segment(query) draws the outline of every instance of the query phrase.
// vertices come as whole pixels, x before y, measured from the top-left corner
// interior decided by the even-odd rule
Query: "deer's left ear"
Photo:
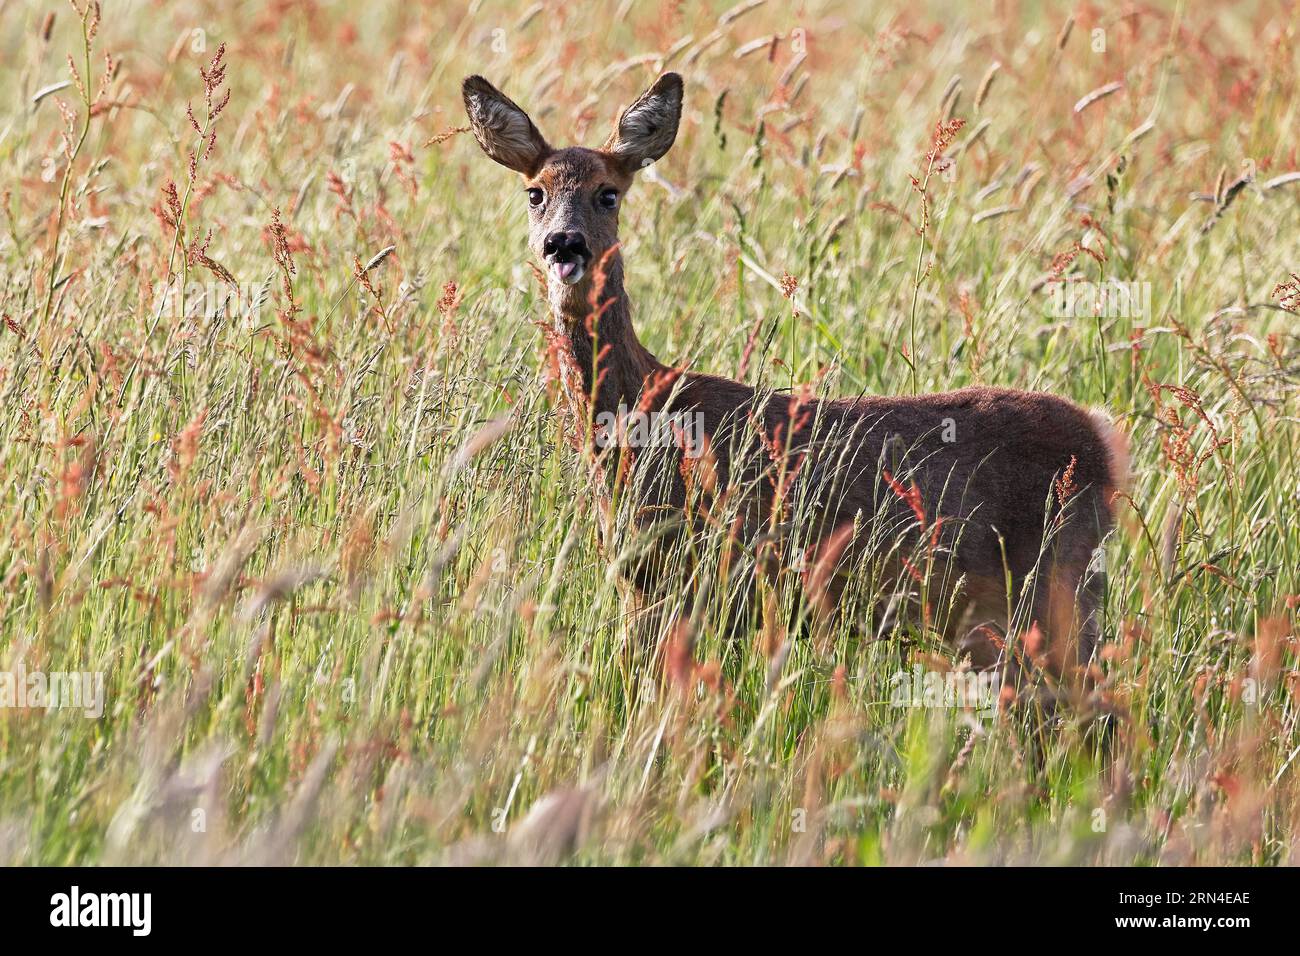
[[[676,136],[680,119],[683,96],[683,82],[679,74],[670,72],[664,74],[621,115],[615,130],[603,148],[619,159],[629,173],[655,162],[671,148]]]

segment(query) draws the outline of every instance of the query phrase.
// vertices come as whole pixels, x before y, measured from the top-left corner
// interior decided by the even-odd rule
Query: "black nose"
[[[576,258],[589,259],[590,253],[583,235],[578,232],[557,231],[549,234],[544,241],[544,255],[548,257],[555,257],[564,260]]]

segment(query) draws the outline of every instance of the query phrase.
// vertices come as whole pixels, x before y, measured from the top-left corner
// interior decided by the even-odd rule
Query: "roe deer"
[[[857,557],[882,558],[918,578],[914,561],[867,525],[907,530],[924,540],[928,574],[944,581],[945,636],[956,641],[963,610],[1010,629],[1009,594],[1026,609],[1030,654],[1056,677],[1084,674],[1098,640],[1103,578],[1095,560],[1112,522],[1111,499],[1127,477],[1127,443],[1106,417],[1049,394],[977,386],[940,394],[819,400],[808,395],[766,394],[736,380],[665,366],[642,345],[632,327],[618,242],[619,209],[637,171],[665,156],[676,138],[684,95],[681,76],[667,72],[625,110],[602,148],[552,148],[523,110],[479,75],[463,80],[463,97],[473,133],[486,155],[523,176],[528,207],[530,249],[545,266],[545,286],[555,325],[581,375],[581,397],[568,393],[577,422],[630,409],[698,415],[707,442],[713,501],[719,488],[745,489],[734,527],[751,546],[770,532],[789,531],[783,501],[798,496],[805,508],[797,532],[836,573],[820,575],[819,594],[833,612]],[[670,456],[635,483],[634,500],[643,519],[677,521],[670,545],[689,535],[690,466],[683,456]],[[977,667],[1014,666],[1008,642],[984,627],[972,629],[959,645]],[[633,564],[631,577],[643,592],[663,585],[654,560]]]

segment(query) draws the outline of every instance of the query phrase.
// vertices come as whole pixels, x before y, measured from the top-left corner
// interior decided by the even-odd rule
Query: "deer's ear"
[[[551,149],[526,112],[482,77],[475,75],[465,78],[462,84],[463,99],[473,134],[486,154],[495,161],[528,177],[534,176]]]
[[[658,160],[671,148],[676,136],[680,120],[683,95],[683,83],[679,74],[666,72],[622,114],[614,131],[603,148],[618,158],[630,173]]]

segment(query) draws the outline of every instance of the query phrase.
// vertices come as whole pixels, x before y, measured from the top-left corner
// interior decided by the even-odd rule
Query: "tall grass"
[[[104,672],[106,711],[0,709],[0,861],[11,863],[164,862],[1041,863],[1281,864],[1296,861],[1300,358],[1294,285],[1298,204],[1296,19],[1273,3],[1143,5],[1115,14],[1063,4],[1002,4],[988,17],[944,0],[895,7],[811,1],[797,15],[778,4],[386,4],[372,8],[108,2],[95,32],[71,6],[36,1],[0,6],[0,257],[1,671]],[[588,464],[570,445],[542,332],[546,305],[527,263],[523,192],[461,132],[460,77],[482,72],[524,104],[553,141],[599,143],[619,109],[665,67],[685,74],[688,110],[675,148],[626,200],[621,235],[638,333],[661,358],[775,387],[817,381],[821,395],[945,390],[976,382],[1043,389],[1110,410],[1132,439],[1134,474],[1110,548],[1102,693],[1112,730],[1099,736],[1091,712],[1067,715],[1045,735],[1010,712],[989,722],[960,709],[891,707],[892,680],[902,668],[960,666],[924,622],[899,614],[876,634],[848,626],[809,635],[789,618],[797,567],[770,580],[772,608],[739,637],[720,633],[726,596],[699,580],[659,649],[637,641],[603,528]],[[1152,314],[1139,319],[1050,317],[1051,279],[1149,283]],[[856,597],[877,602],[893,584],[863,576]],[[935,124],[967,120],[935,154]],[[725,533],[698,546],[721,559]]]

